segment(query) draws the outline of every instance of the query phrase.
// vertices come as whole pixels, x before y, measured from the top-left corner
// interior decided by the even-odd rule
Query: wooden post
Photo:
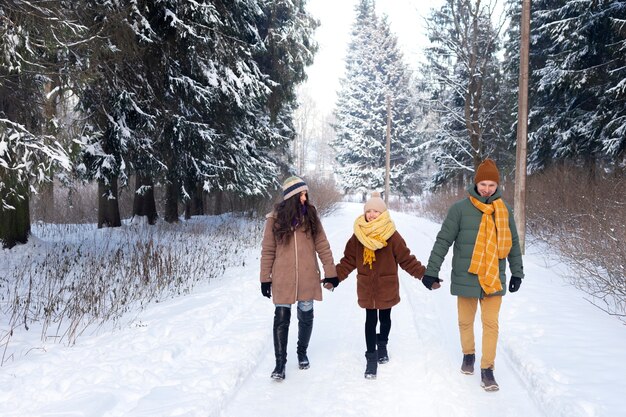
[[[391,117],[391,101],[389,93],[387,96],[387,118],[386,141],[386,160],[385,183],[385,188],[384,199],[387,206],[388,206],[388,202],[390,190],[390,155]]]
[[[530,12],[530,0],[522,0],[521,32],[520,47],[520,58],[518,104],[517,144],[516,145],[516,167],[514,201],[514,216],[518,231],[522,254],[525,253],[526,211],[526,182],[527,160],[528,101],[529,56]]]

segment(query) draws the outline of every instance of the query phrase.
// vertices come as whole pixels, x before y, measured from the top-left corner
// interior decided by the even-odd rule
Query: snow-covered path
[[[505,360],[499,360],[497,378],[504,390],[494,394],[486,394],[479,385],[479,373],[472,376],[462,375],[459,371],[461,356],[457,333],[455,298],[450,296],[447,285],[436,291],[428,291],[421,283],[401,271],[401,303],[392,309],[392,326],[389,345],[391,362],[379,366],[377,381],[366,380],[363,376],[365,367],[364,310],[357,305],[354,273],[332,293],[324,291],[324,302],[316,304],[314,331],[310,348],[311,369],[298,370],[295,354],[298,327],[293,319],[290,330],[289,355],[285,382],[275,382],[269,378],[274,363],[273,350],[269,345],[258,366],[223,412],[222,417],[257,415],[293,416],[302,411],[311,416],[411,416],[543,416]],[[436,232],[435,228],[423,230],[420,223],[412,222],[410,216],[393,213],[399,230],[418,258],[425,263]],[[362,209],[362,205],[353,205],[336,216],[325,220],[324,224],[337,262],[342,255],[345,243],[351,234],[352,221]],[[272,308],[266,318],[267,340],[271,343]],[[477,340],[481,339],[477,325]]]
[[[149,306],[134,319],[131,325],[119,330],[79,338],[75,347],[50,344],[13,360],[0,369],[0,417],[175,417],[218,417],[322,415],[345,416],[434,416],[613,417],[624,416],[622,398],[626,388],[626,331],[621,323],[587,303],[580,292],[565,284],[560,274],[568,273],[560,263],[549,263],[544,254],[531,247],[525,257],[526,279],[518,293],[505,296],[502,308],[496,375],[501,391],[487,394],[479,386],[479,375],[467,376],[459,372],[461,356],[456,323],[455,298],[449,295],[449,257],[442,271],[443,288],[428,292],[420,282],[401,274],[401,303],[393,309],[389,364],[379,366],[378,380],[364,380],[364,311],[357,306],[354,274],[333,292],[324,291],[325,301],[315,304],[315,324],[309,352],[311,369],[298,370],[295,355],[297,320],[292,318],[286,381],[276,382],[269,377],[274,364],[272,338],[273,304],[260,294],[258,279],[259,249],[246,252],[241,267],[229,268],[221,279],[197,288],[193,294]],[[419,260],[426,262],[439,224],[393,211],[392,218]],[[323,221],[337,262],[341,256],[355,217],[362,209],[361,205],[348,203]],[[476,325],[477,342],[480,338],[480,328]]]

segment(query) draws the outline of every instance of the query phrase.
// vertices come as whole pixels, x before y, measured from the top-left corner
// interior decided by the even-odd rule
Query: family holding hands
[[[463,358],[460,372],[473,375],[475,362],[474,317],[480,303],[482,325],[481,386],[488,391],[499,390],[493,374],[498,334],[498,316],[506,285],[505,267],[508,259],[511,276],[508,289],[511,293],[517,291],[524,276],[521,250],[512,211],[502,200],[499,173],[494,161],[487,159],[477,169],[473,183],[467,187],[468,196],[451,206],[437,236],[426,267],[413,255],[396,227],[379,193],[374,192],[364,206],[364,213],[355,219],[352,236],[347,241],[342,259],[335,265],[330,246],[315,207],[309,203],[307,183],[297,177],[290,177],[283,183],[283,199],[267,217],[262,243],[260,273],[262,295],[272,299],[275,306],[273,333],[276,366],[271,375],[273,379],[284,380],[287,357],[287,344],[292,304],[297,304],[298,331],[297,354],[300,369],[310,368],[307,352],[313,326],[313,302],[322,300],[318,257],[322,264],[324,272],[323,287],[333,290],[356,269],[358,305],[366,310],[365,324],[366,360],[365,379],[376,379],[378,365],[390,361],[387,347],[391,325],[391,308],[400,302],[398,266],[419,280],[430,290],[440,288],[439,271],[450,246],[454,245],[451,278],[451,294],[457,296],[458,320]]]

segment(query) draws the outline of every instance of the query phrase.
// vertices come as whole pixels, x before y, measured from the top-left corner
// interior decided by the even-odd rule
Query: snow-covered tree
[[[500,117],[501,123],[499,123],[500,135],[505,146],[499,146],[493,157],[501,165],[514,167],[517,142],[517,124],[518,118],[519,92],[521,24],[522,3],[517,0],[506,0],[504,4],[505,14],[508,24],[506,30],[503,34],[502,63],[502,72],[500,83],[501,112]]]
[[[296,87],[306,79],[305,68],[312,63],[318,45],[313,41],[313,33],[318,24],[305,9],[306,0],[259,0],[259,12],[255,17],[254,23],[255,33],[245,35],[254,61],[249,66],[257,68],[267,88],[254,95],[248,95],[248,99],[242,105],[230,106],[236,117],[231,119],[226,127],[232,141],[240,151],[236,158],[225,158],[228,170],[223,171],[220,182],[212,187],[245,196],[265,195],[279,185],[276,179],[281,171],[287,170],[290,143],[295,137],[293,114],[297,106]],[[245,29],[251,25],[242,20],[240,33],[246,34]]]
[[[317,47],[311,36],[317,24],[305,10],[305,0],[205,0],[194,2],[175,0],[137,0],[133,1],[79,0],[72,2],[50,0],[45,7],[30,1],[10,2],[0,7],[0,21],[3,79],[2,134],[13,141],[23,137],[42,139],[40,145],[30,147],[31,151],[39,149],[53,161],[62,160],[67,168],[67,156],[54,153],[61,149],[52,145],[55,133],[41,115],[49,114],[41,103],[59,93],[50,86],[51,72],[58,78],[60,57],[71,64],[72,73],[64,76],[65,88],[76,95],[78,103],[75,115],[80,124],[80,135],[74,142],[75,170],[82,178],[99,184],[99,226],[118,226],[120,222],[117,186],[126,186],[133,175],[136,179],[134,213],[148,216],[151,223],[156,216],[153,192],[154,183],[165,184],[166,221],[177,221],[179,202],[202,201],[196,197],[206,192],[230,192],[244,197],[265,195],[277,185],[278,172],[287,168],[289,143],[295,136],[292,117],[296,104],[295,87],[305,79],[305,67],[311,64]],[[2,146],[3,165],[8,167],[18,159],[10,153],[18,146]],[[74,36],[64,46],[62,29]],[[49,178],[51,171],[36,177]],[[27,73],[20,70],[30,64]],[[19,118],[11,117],[14,109]],[[14,183],[5,179],[2,184]]]
[[[269,1],[263,0],[183,2],[177,0],[143,1],[133,2],[94,2],[87,15],[99,31],[82,91],[82,112],[90,115],[83,144],[84,171],[88,178],[98,179],[107,187],[115,187],[118,177],[124,184],[132,172],[137,175],[137,196],[150,190],[155,179],[165,183],[165,221],[177,221],[179,202],[201,202],[200,193],[225,191],[244,196],[261,195],[277,185],[275,179],[289,142],[294,137],[292,115],[295,104],[295,86],[305,79],[304,68],[311,63],[316,47],[311,38],[316,24],[304,10],[304,1]],[[104,201],[117,205],[116,193],[106,189]]]
[[[267,78],[259,69],[253,57],[257,48],[264,48],[256,29],[256,22],[261,12],[257,2],[250,0],[235,3],[218,1],[197,3],[165,0],[146,8],[144,13],[155,35],[155,41],[149,48],[149,55],[156,57],[157,68],[156,93],[159,100],[157,129],[159,154],[165,167],[166,203],[164,218],[169,222],[178,220],[178,202],[189,200],[197,189],[196,184],[201,184],[206,191],[216,189],[245,190],[251,187],[263,186],[263,181],[239,181],[240,177],[248,178],[252,165],[262,171],[258,158],[250,157],[257,136],[251,135],[250,121],[260,101],[269,93]],[[264,120],[260,117],[253,121],[258,127]],[[264,128],[260,127],[254,133],[262,134]],[[241,171],[235,170],[239,163]]]
[[[430,78],[432,109],[439,114],[440,128],[425,148],[432,152],[437,169],[430,186],[437,186],[453,178],[461,180],[472,173],[481,160],[488,156],[492,156],[504,146],[501,125],[502,103],[499,92],[500,70],[496,54],[499,43],[499,26],[494,26],[495,12],[495,0],[484,3],[479,0],[447,0],[439,10],[433,11],[427,22],[428,35],[431,44],[426,51],[427,63],[424,71]]]
[[[10,2],[0,4],[0,239],[4,247],[10,247],[27,241],[30,231],[29,198],[37,185],[50,181],[56,167],[70,168],[66,150],[48,133],[54,120],[45,118],[44,103],[53,95],[49,88],[51,78],[64,76],[67,70],[68,52],[76,37],[84,29],[65,19],[64,13],[68,10],[64,1],[51,1],[44,3],[30,1]]]
[[[387,17],[380,18],[376,15],[374,0],[361,0],[356,9],[356,16],[346,57],[346,75],[342,81],[335,112],[336,121],[335,125],[336,137],[332,144],[337,153],[337,172],[340,176],[344,190],[371,190],[383,188],[385,183],[387,115],[387,103],[389,99],[391,109],[391,153],[390,186],[393,191],[407,194],[411,187],[409,179],[418,164],[416,122],[410,85],[411,77],[398,45],[396,36],[392,34]]]
[[[159,68],[149,55],[147,48],[157,40],[144,15],[145,2],[113,2],[93,0],[83,0],[79,18],[90,30],[81,49],[81,75],[74,80],[74,88],[79,98],[78,110],[85,121],[82,131],[77,172],[83,179],[94,180],[98,183],[98,227],[115,227],[121,225],[118,197],[118,185],[127,186],[131,174],[136,174],[140,194],[144,196],[151,191],[151,179],[157,169],[163,166],[155,144],[158,111],[155,87],[159,78]],[[152,223],[156,216],[156,212],[145,212]]]
[[[563,2],[547,0],[533,2],[531,33],[531,96],[529,169],[534,170],[542,169],[555,161],[574,161],[594,167],[598,161],[611,165],[624,162],[626,122],[626,71],[624,49],[626,10],[626,3],[620,0]]]

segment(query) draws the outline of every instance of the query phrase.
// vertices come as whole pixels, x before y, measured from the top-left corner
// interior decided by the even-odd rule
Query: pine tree
[[[147,169],[146,164],[162,165],[154,147],[153,138],[159,114],[154,105],[155,90],[150,78],[158,68],[150,68],[151,61],[146,60],[148,46],[155,41],[146,19],[141,14],[143,3],[131,4],[124,2],[103,2],[95,0],[84,0],[80,12],[80,19],[89,30],[82,48],[82,73],[74,82],[74,88],[79,98],[79,110],[86,121],[81,139],[76,172],[84,179],[98,182],[98,227],[116,227],[121,225],[118,196],[118,185],[126,186],[132,173],[137,172],[142,179]],[[154,213],[148,216],[154,218]]]
[[[563,2],[543,0],[533,4],[532,53],[531,101],[533,105],[531,116],[529,168],[533,170],[541,169],[556,161],[572,161],[585,164],[592,168],[600,161],[606,164],[615,166],[615,160],[622,161],[624,157],[625,142],[623,133],[626,129],[623,80],[626,72],[624,65],[624,39],[623,22],[626,17],[626,6],[622,0]]]
[[[318,26],[305,9],[305,0],[263,0],[259,2],[260,13],[251,16],[252,22],[242,20],[239,32],[245,34],[245,28],[255,27],[257,32],[246,35],[249,50],[245,55],[251,55],[254,60],[249,66],[257,69],[259,79],[264,81],[266,87],[253,94],[249,94],[241,104],[230,100],[220,110],[228,115],[217,131],[224,131],[229,139],[229,149],[224,150],[234,155],[221,158],[226,164],[222,170],[216,172],[208,188],[231,192],[239,196],[256,196],[265,195],[279,185],[276,179],[280,171],[287,171],[289,143],[295,138],[293,114],[297,104],[295,88],[306,79],[305,68],[312,63],[317,46],[313,40],[313,31]]]
[[[266,39],[260,39],[259,28],[266,16],[258,1],[248,0],[235,3],[217,1],[196,3],[167,0],[156,3],[144,0],[131,5],[105,2],[88,9],[95,15],[88,20],[105,22],[100,30],[107,35],[93,54],[92,76],[84,85],[81,104],[84,112],[92,115],[83,151],[84,170],[89,178],[95,178],[103,183],[107,203],[117,204],[114,189],[118,177],[124,185],[133,172],[137,174],[136,192],[139,197],[152,190],[154,179],[164,181],[166,201],[164,219],[169,222],[178,221],[178,202],[200,201],[197,194],[215,189],[232,191],[244,195],[262,194],[272,183],[277,166],[266,149],[272,149],[284,142],[288,130],[283,103],[290,99],[292,81],[287,67],[276,74],[286,78],[273,80],[259,68],[263,60],[270,62]],[[292,24],[292,16],[288,15],[271,29],[279,31]],[[269,105],[271,94],[281,88],[285,90]],[[294,53],[291,65],[303,65],[298,54]],[[288,40],[302,35],[303,29],[282,38]],[[117,19],[97,19],[104,15],[113,16]],[[115,22],[117,26],[104,26],[108,22]],[[300,9],[289,3],[295,13]],[[277,53],[284,52],[277,43]]]
[[[391,102],[392,116],[390,185],[393,191],[407,194],[412,186],[411,175],[419,163],[417,156],[418,137],[415,132],[416,121],[410,85],[411,77],[398,46],[396,37],[392,34],[386,17],[380,18],[376,16],[374,1],[362,0],[356,8],[357,15],[353,28],[346,60],[346,77],[342,80],[335,114],[336,120],[335,129],[337,136],[332,145],[337,150],[338,173],[341,177],[344,188],[351,191],[381,189],[385,183],[385,168],[387,117],[387,99]]]
[[[39,4],[29,1],[3,3],[0,7],[0,48],[3,52],[0,56],[0,237],[3,247],[12,247],[18,243],[26,243],[30,232],[29,198],[35,186],[51,181],[51,176],[57,166],[69,170],[70,164],[66,151],[49,132],[48,125],[54,121],[46,118],[44,108],[46,89],[52,77],[67,76],[70,47],[83,29],[66,21],[63,14],[68,11],[64,2],[56,1]]]

